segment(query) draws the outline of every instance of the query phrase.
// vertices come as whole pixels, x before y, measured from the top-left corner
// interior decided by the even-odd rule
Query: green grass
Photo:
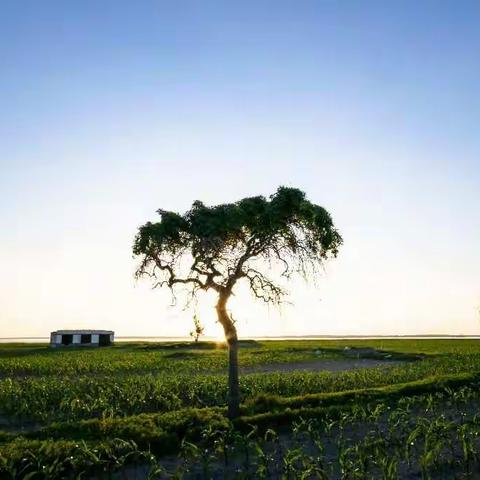
[[[257,425],[277,427],[284,423],[286,417],[290,421],[304,417],[331,415],[332,411],[337,411],[353,405],[363,405],[379,402],[393,403],[403,398],[440,392],[461,387],[472,387],[477,388],[480,384],[480,374],[465,373],[431,377],[421,380],[389,386],[328,393],[309,394],[293,397],[261,396],[242,405],[242,416],[233,423],[250,427]],[[24,436],[33,439],[44,439],[51,438],[62,439],[69,438],[77,440],[106,440],[110,438],[128,438],[145,447],[155,445],[157,450],[168,452],[173,451],[168,446],[174,444],[178,448],[181,439],[187,436],[188,440],[198,439],[203,429],[209,426],[216,429],[227,429],[229,424],[225,417],[226,407],[214,407],[212,408],[187,408],[165,413],[142,414],[120,418],[109,418],[82,420],[74,422],[57,422],[36,432],[28,433]]]
[[[0,412],[14,423],[28,420],[47,423],[55,419],[64,421],[91,418],[125,416],[142,413],[171,411],[187,407],[210,407],[224,405],[227,396],[226,365],[226,353],[224,347],[206,343],[198,345],[172,343],[168,344],[125,344],[106,349],[50,349],[44,346],[0,346]],[[291,396],[377,387],[415,381],[431,376],[480,371],[480,342],[465,340],[369,340],[365,341],[274,341],[248,344],[241,349],[240,364],[244,367],[252,367],[275,363],[291,364],[297,362],[342,358],[344,346],[378,346],[394,354],[407,353],[424,353],[425,359],[387,368],[364,369],[335,373],[322,372],[258,373],[241,376],[241,388],[245,401],[263,395]]]
[[[225,345],[206,342],[201,342],[197,345],[175,342],[159,344],[133,344],[121,343],[107,349],[52,349],[45,345],[19,344],[0,344],[0,375],[15,376],[46,375],[66,375],[88,373],[144,373],[149,372],[184,373],[221,372],[226,366]],[[323,358],[337,358],[345,347],[371,347],[398,353],[420,353],[428,355],[463,354],[480,354],[480,340],[432,340],[428,339],[388,340],[379,339],[375,340],[308,340],[266,341],[245,343],[240,351],[240,365],[245,366],[253,366],[276,362],[293,362],[317,359],[319,349]]]
[[[35,375],[65,375],[99,373],[107,374],[158,373],[176,374],[217,373],[224,371],[227,365],[227,361],[224,344],[200,342],[196,345],[181,343],[149,344],[120,344],[107,349],[76,348],[62,349],[52,349],[45,345],[36,346],[28,345],[0,345],[0,375],[25,377]],[[316,359],[315,345],[283,345],[279,341],[272,345],[265,343],[259,344],[255,343],[244,343],[240,356],[240,364],[245,367],[260,365],[277,361],[284,362],[292,362]],[[322,353],[323,357],[336,358],[340,353],[333,348]]]
[[[400,436],[394,440],[410,443],[408,432],[413,429],[423,435],[430,436],[430,440],[425,439],[425,446],[433,438],[442,448],[445,455],[452,455],[445,436],[457,430],[459,435],[468,434],[471,448],[477,435],[478,416],[472,416],[477,410],[480,375],[456,374],[386,387],[285,398],[265,399],[242,407],[243,415],[232,423],[225,418],[225,408],[185,409],[167,413],[144,414],[122,418],[95,419],[66,423],[56,423],[39,431],[17,436],[5,436],[0,447],[0,473],[21,467],[28,473],[49,468],[47,478],[64,478],[66,472],[75,473],[89,471],[93,474],[119,468],[132,462],[152,461],[151,454],[158,456],[177,454],[184,449],[185,441],[196,450],[190,453],[207,452],[209,457],[222,452],[224,442],[237,439],[237,447],[244,451],[245,442],[252,442],[255,449],[262,448],[255,438],[279,438],[271,429],[298,429],[299,425],[308,426],[311,419],[318,425],[334,425],[351,428],[358,422],[376,422],[383,415],[391,423],[388,434]],[[382,437],[370,439],[365,448],[383,442],[390,452],[389,444]],[[460,423],[452,422],[457,408],[463,412],[458,419]],[[403,447],[395,452],[397,462],[401,461]],[[371,452],[368,448],[361,456],[379,455],[378,451]],[[443,436],[431,437],[439,427],[443,429]],[[345,448],[345,439],[341,439],[336,448]],[[419,430],[415,425],[414,413],[419,416]],[[299,450],[294,448],[291,455],[298,459]],[[472,409],[468,407],[469,402],[476,406]],[[430,465],[434,470],[441,464]],[[448,419],[443,415],[442,411],[447,411]],[[429,424],[434,425],[434,430],[430,431]],[[254,413],[260,408],[264,413]],[[308,429],[309,435],[317,433]],[[242,438],[241,432],[249,435]],[[438,415],[440,421],[435,425]],[[452,395],[457,390],[458,396]]]
[[[163,344],[120,344],[104,349],[51,349],[45,345],[0,344],[0,420],[10,432],[0,432],[0,461],[7,462],[5,468],[20,468],[25,454],[30,454],[28,471],[32,471],[32,458],[43,458],[50,463],[57,457],[74,472],[77,466],[69,464],[72,455],[87,462],[89,455],[103,455],[111,461],[123,452],[127,458],[137,446],[161,454],[178,452],[184,440],[197,443],[205,430],[226,431],[233,427],[224,417],[227,389],[225,345],[205,342],[196,344],[172,342]],[[262,429],[287,426],[302,418],[333,417],[359,405],[394,402],[414,395],[427,395],[467,386],[477,389],[480,382],[480,340],[397,339],[379,340],[305,340],[245,342],[240,350],[240,366],[251,369],[269,364],[284,364],[349,358],[354,347],[370,347],[386,351],[391,358],[420,359],[393,366],[334,373],[322,372],[288,372],[252,373],[241,376],[241,389],[243,398],[242,417],[235,422],[235,428],[246,432],[254,426]],[[122,443],[122,439],[135,442],[135,445]],[[101,469],[103,456],[95,464]]]

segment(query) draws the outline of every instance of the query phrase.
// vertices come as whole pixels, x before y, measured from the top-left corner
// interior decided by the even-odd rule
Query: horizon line
[[[364,335],[355,334],[351,335],[313,335],[289,335],[267,336],[248,336],[240,338],[239,340],[247,340],[251,339],[255,340],[268,339],[354,339],[381,339],[410,338],[455,339],[480,339],[480,334],[403,334],[381,335],[370,334]],[[143,335],[130,336],[116,336],[115,339],[154,339],[177,340],[187,340],[192,338],[189,336],[161,336]],[[0,341],[13,340],[49,340],[50,336],[15,336],[11,337],[0,337]],[[210,336],[204,336],[203,340],[214,340],[219,341],[218,337]]]

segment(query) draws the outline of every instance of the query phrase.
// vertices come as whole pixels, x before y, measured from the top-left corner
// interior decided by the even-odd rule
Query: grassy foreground
[[[347,461],[358,462],[391,430],[392,442],[408,442],[408,429],[418,424],[418,418],[428,418],[434,408],[450,422],[443,434],[444,443],[436,457],[427,461],[416,448],[410,449],[408,458],[398,453],[396,467],[391,466],[390,477],[382,476],[381,452],[377,451],[380,460],[369,467],[374,478],[397,478],[409,462],[424,477],[440,467],[447,472],[464,468],[466,460],[471,470],[476,459],[476,446],[473,440],[468,444],[471,451],[465,458],[465,441],[476,436],[477,420],[473,412],[480,380],[480,342],[475,340],[398,340],[317,341],[313,340],[245,342],[241,347],[240,364],[246,373],[241,380],[243,398],[242,417],[232,424],[225,418],[226,376],[226,356],[224,347],[213,343],[121,344],[105,349],[50,350],[46,345],[0,345],[0,478],[68,478],[83,473],[83,478],[98,478],[101,472],[120,474],[134,464],[139,478],[190,478],[212,478],[214,470],[228,472],[231,478],[276,478],[271,466],[292,456],[293,429],[302,437],[315,430],[317,441],[303,439],[297,457],[288,468],[309,473],[302,478],[367,478],[348,474]],[[378,367],[333,373],[310,371],[251,373],[262,366],[343,361],[359,357],[378,358],[378,352],[354,349],[368,347],[380,349],[385,362]],[[383,427],[360,452],[358,435],[364,437],[365,424],[372,420],[376,408],[382,412]],[[282,459],[267,459],[276,430],[289,438]],[[391,424],[410,397],[409,413],[404,415],[403,436],[393,439],[395,432]],[[161,462],[163,457],[180,453],[191,459],[197,455],[197,461],[192,465],[176,459],[174,473]],[[240,452],[247,453],[249,466],[242,469],[244,477],[237,475]],[[311,460],[316,443],[323,445],[322,461]],[[432,442],[425,419],[424,428],[417,436]],[[234,460],[227,465],[218,459],[227,452]],[[445,405],[461,391],[463,401]],[[360,422],[359,433],[344,435]],[[296,472],[285,477],[281,471],[277,478],[297,478]],[[209,459],[201,458],[200,451],[209,451]],[[209,471],[199,471],[208,459]],[[320,463],[326,476],[315,470]],[[391,359],[404,361],[392,365]],[[425,414],[423,404],[431,408]],[[325,428],[332,431],[325,437]]]

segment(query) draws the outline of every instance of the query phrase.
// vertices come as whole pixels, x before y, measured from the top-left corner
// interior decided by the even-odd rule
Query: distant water
[[[366,336],[356,335],[346,336],[324,335],[308,335],[306,336],[269,336],[247,337],[241,339],[264,340],[341,340],[396,339],[480,339],[480,335],[421,335],[373,336]],[[164,342],[187,341],[191,341],[192,337],[185,336],[115,336],[115,340],[121,342]],[[0,343],[49,343],[50,337],[0,337]],[[202,341],[219,341],[218,337],[210,337],[206,336],[201,338]]]

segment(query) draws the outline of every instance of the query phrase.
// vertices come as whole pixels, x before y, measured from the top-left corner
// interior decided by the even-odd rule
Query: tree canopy
[[[133,254],[143,257],[137,271],[138,276],[147,275],[155,279],[154,287],[166,286],[172,289],[179,285],[187,287],[192,295],[201,290],[213,290],[228,297],[238,280],[246,280],[253,295],[269,303],[280,303],[286,293],[278,284],[272,269],[264,267],[277,261],[281,266],[281,275],[289,278],[294,272],[306,276],[314,271],[330,256],[336,256],[342,239],[335,227],[329,213],[322,207],[307,200],[304,192],[296,188],[280,187],[276,193],[267,198],[260,196],[245,198],[235,203],[207,206],[196,200],[189,211],[182,215],[166,210],[157,210],[161,217],[159,222],[149,222],[140,227],[134,242]]]

